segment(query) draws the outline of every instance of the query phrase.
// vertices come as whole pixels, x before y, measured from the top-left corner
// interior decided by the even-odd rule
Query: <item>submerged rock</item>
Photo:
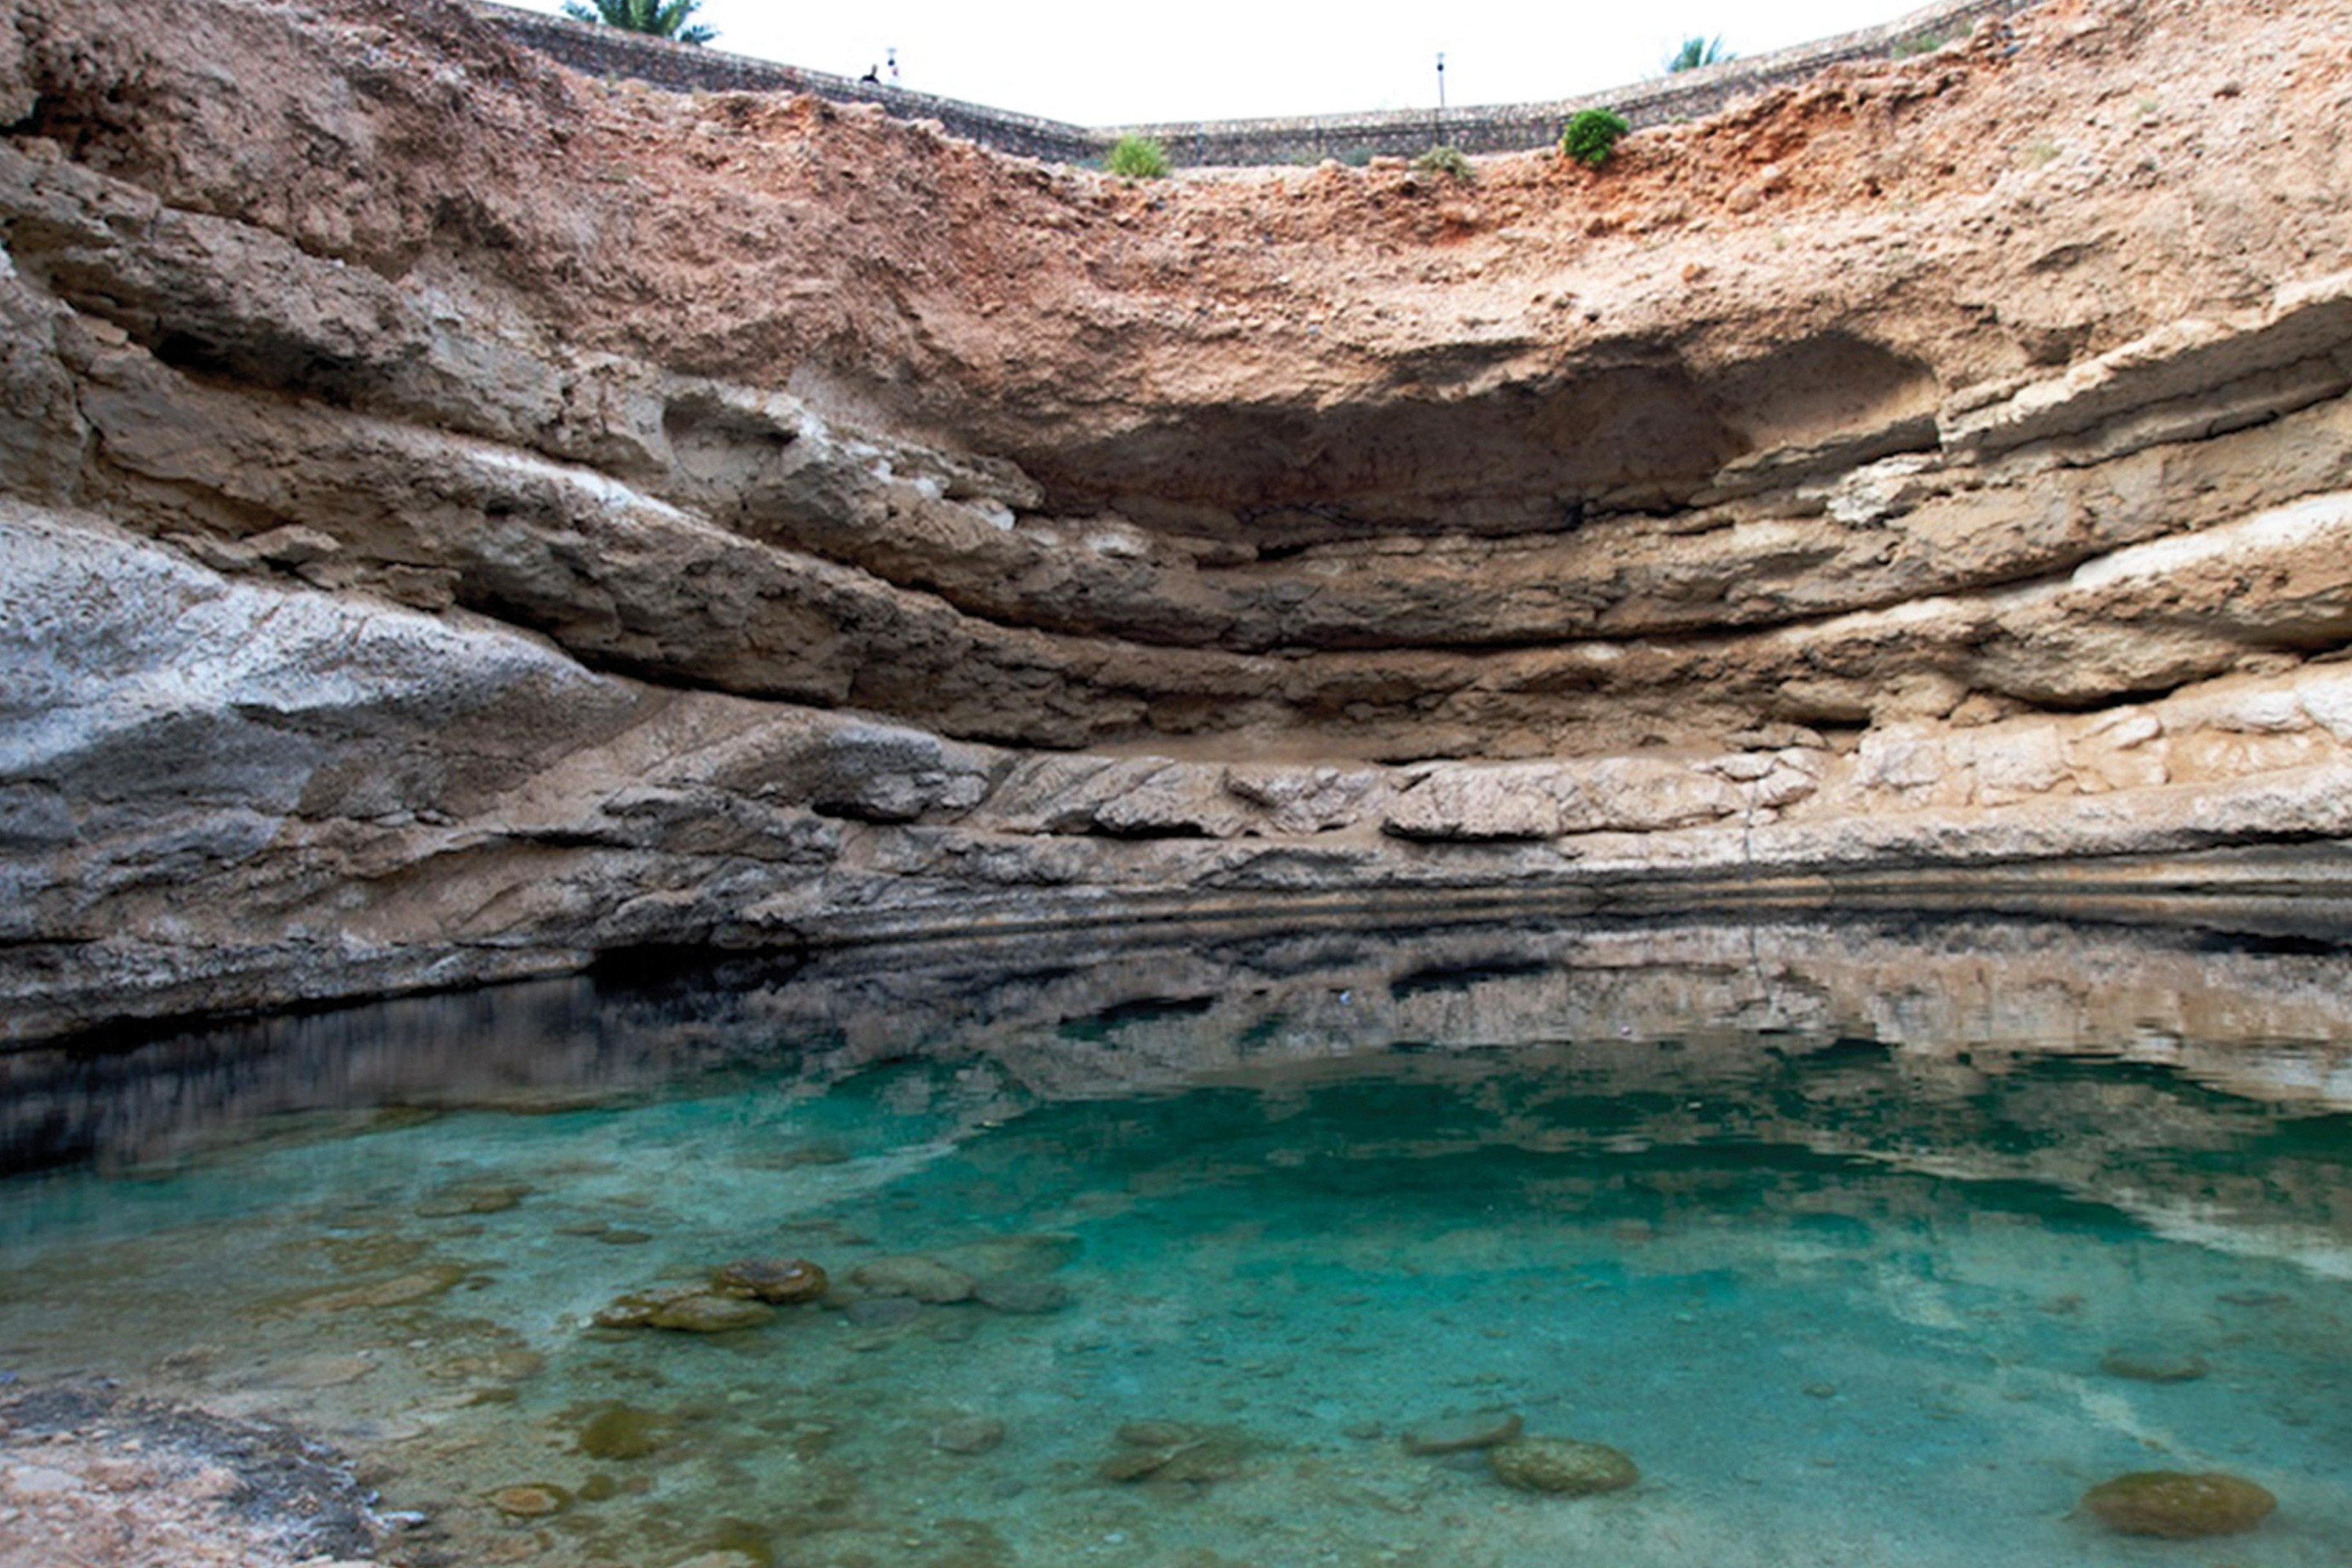
[[[992,1451],[1001,1444],[1005,1435],[1005,1424],[1000,1419],[984,1415],[969,1415],[942,1422],[932,1429],[929,1439],[932,1447],[940,1451],[961,1455],[976,1455]]]
[[[460,1379],[476,1379],[505,1384],[523,1383],[542,1373],[547,1363],[542,1353],[522,1347],[509,1347],[479,1353],[455,1356],[434,1370],[432,1375]]]
[[[929,1256],[978,1279],[1040,1277],[1066,1266],[1077,1253],[1081,1245],[1078,1237],[1064,1232],[1042,1232],[991,1237],[940,1249]]]
[[[604,1245],[622,1246],[644,1245],[654,1239],[652,1233],[638,1229],[615,1226],[609,1222],[601,1220],[558,1227],[554,1233],[560,1236],[581,1238]]]
[[[863,1289],[876,1296],[911,1298],[919,1301],[940,1304],[966,1300],[973,1295],[977,1284],[971,1276],[922,1253],[883,1258],[859,1266],[851,1272],[851,1279]]]
[[[975,1299],[982,1304],[1001,1312],[1020,1315],[1045,1314],[1058,1310],[1068,1302],[1067,1289],[1050,1280],[1017,1279],[982,1280],[975,1287]]]
[[[468,1269],[457,1264],[436,1264],[365,1285],[326,1291],[308,1298],[306,1304],[314,1310],[334,1311],[411,1305],[446,1293],[466,1278]]]
[[[347,1385],[375,1372],[378,1363],[370,1356],[315,1353],[269,1364],[257,1375],[256,1381],[260,1386],[304,1390],[317,1390]]]
[[[2290,1304],[2292,1298],[2280,1291],[2251,1289],[2220,1294],[2216,1299],[2223,1304],[2242,1308],[2272,1308]]]
[[[1429,1457],[1489,1447],[1518,1437],[1523,1430],[1523,1419],[1515,1412],[1498,1409],[1439,1418],[1416,1425],[1403,1435],[1402,1442],[1407,1452]]]
[[[1586,1496],[1630,1488],[1640,1479],[1638,1469],[1628,1455],[1604,1445],[1564,1438],[1518,1437],[1487,1448],[1488,1461],[1497,1478],[1515,1489],[1560,1496]]]
[[[903,1327],[922,1316],[921,1303],[905,1297],[876,1297],[852,1301],[845,1310],[845,1315],[852,1325],[866,1329],[884,1329]]]
[[[626,1293],[593,1315],[593,1322],[601,1328],[645,1328],[698,1333],[724,1332],[757,1326],[773,1319],[774,1310],[761,1301],[716,1293],[694,1286]]]
[[[1123,1483],[1145,1481],[1202,1485],[1234,1477],[1257,1446],[1248,1436],[1230,1428],[1195,1426],[1188,1423],[1152,1420],[1125,1423],[1117,1434],[1121,1448],[1097,1466],[1102,1479]]]
[[[694,1333],[726,1332],[762,1325],[774,1316],[772,1309],[759,1301],[698,1292],[667,1303],[651,1312],[646,1324],[655,1329]]]
[[[449,1217],[494,1214],[513,1209],[534,1190],[530,1184],[520,1183],[499,1184],[464,1184],[442,1189],[420,1202],[415,1211],[421,1217]]]
[[[2221,1472],[2194,1473],[2155,1471],[2126,1474],[2090,1489],[2081,1506],[2109,1528],[2121,1533],[2183,1540],[2252,1531],[2276,1508],[2276,1500],[2267,1489],[2244,1479]]]
[[[2139,1352],[2111,1350],[2100,1362],[2100,1370],[2108,1375],[2153,1384],[2175,1384],[2200,1379],[2209,1374],[2210,1365],[2200,1355],[2158,1352]]]
[[[712,1271],[712,1289],[722,1295],[749,1298],[777,1305],[804,1302],[823,1297],[830,1284],[824,1268],[804,1258],[753,1258],[735,1261]]]
[[[568,1494],[562,1488],[543,1483],[530,1483],[498,1489],[489,1494],[488,1501],[503,1514],[520,1519],[544,1518],[562,1512],[569,1503]]]
[[[646,1458],[658,1451],[669,1439],[673,1424],[669,1417],[641,1407],[617,1403],[598,1406],[585,1418],[575,1437],[578,1451],[596,1459],[629,1460]]]
[[[1164,1420],[1146,1419],[1121,1424],[1116,1435],[1119,1443],[1142,1447],[1160,1447],[1180,1444],[1198,1436],[1203,1429],[1187,1423]]]

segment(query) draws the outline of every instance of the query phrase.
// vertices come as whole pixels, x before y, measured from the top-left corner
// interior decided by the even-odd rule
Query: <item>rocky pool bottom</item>
[[[1101,949],[941,946],[778,966],[678,965],[0,1057],[0,1365],[20,1438],[76,1399],[161,1401],[235,1436],[240,1419],[288,1424],[340,1449],[373,1500],[377,1541],[315,1535],[307,1549],[411,1564],[2244,1564],[2340,1566],[2352,1519],[2352,951],[2331,940],[2000,921],[1771,922],[1175,933]],[[303,1493],[240,1486],[233,1466],[215,1489],[299,1544]],[[0,1517],[33,1518],[41,1468],[16,1449]],[[320,1481],[314,1525],[345,1529],[349,1507]]]

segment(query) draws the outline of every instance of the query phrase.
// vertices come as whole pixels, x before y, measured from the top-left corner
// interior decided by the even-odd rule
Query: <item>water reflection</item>
[[[1881,1055],[1925,1103],[2006,1078],[2022,1062],[2076,1057],[2168,1068],[2215,1089],[2275,1106],[2352,1108],[2352,945],[2233,941],[2194,931],[1986,921],[1520,923],[1390,931],[1335,928],[1269,933],[1126,932],[1120,940],[978,941],[834,953],[803,962],[644,954],[590,974],[0,1054],[0,1173],[74,1164],[152,1165],[269,1117],[395,1107],[551,1111],[659,1093],[729,1070],[821,1084],[889,1059],[988,1059],[1029,1095],[1046,1100],[1160,1090],[1218,1075],[1427,1046],[1450,1050],[1662,1040],[1737,1079],[1767,1051]]]
[[[0,1367],[34,1380],[105,1375],[215,1407],[298,1419],[365,1457],[392,1502],[432,1520],[395,1560],[668,1565],[709,1551],[765,1564],[1412,1563],[1466,1565],[2142,1563],[2149,1551],[2077,1509],[2095,1483],[2152,1468],[2249,1476],[2279,1500],[2243,1560],[2334,1568],[2352,1521],[2341,1468],[2352,1451],[2352,955],[2324,943],[2232,943],[2191,931],[1952,921],[1188,932],[1108,946],[946,943],[780,965],[640,962],[631,971],[0,1058],[12,1183],[0,1184]],[[1575,1500],[1513,1489],[1486,1449],[1503,1427],[1630,1453],[1637,1481]],[[806,1258],[831,1275],[824,1297],[771,1306],[711,1296],[712,1269],[740,1258]]]

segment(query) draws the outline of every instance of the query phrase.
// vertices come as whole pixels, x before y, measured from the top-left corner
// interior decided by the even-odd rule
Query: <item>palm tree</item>
[[[1677,73],[1733,59],[1737,56],[1726,47],[1720,35],[1711,40],[1700,35],[1685,37],[1675,54],[1667,62],[1666,68],[1669,73]]]
[[[701,0],[593,0],[593,4],[584,4],[580,0],[563,0],[562,9],[567,16],[583,22],[597,22],[635,32],[689,44],[705,44],[717,36],[715,28],[688,21],[699,5]]]

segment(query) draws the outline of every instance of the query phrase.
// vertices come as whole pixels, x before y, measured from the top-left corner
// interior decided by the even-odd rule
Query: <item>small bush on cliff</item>
[[[1459,180],[1468,181],[1474,178],[1474,170],[1466,155],[1457,147],[1448,143],[1433,146],[1412,160],[1412,167],[1418,172],[1433,174],[1443,174]]]
[[[1580,111],[1567,123],[1559,145],[1564,155],[1598,170],[1609,161],[1618,140],[1632,129],[1629,122],[1612,110],[1592,109]]]
[[[593,0],[592,5],[580,0],[564,0],[563,13],[576,21],[604,24],[634,32],[694,45],[706,44],[717,36],[715,28],[690,21],[701,0]]]
[[[1166,176],[1170,171],[1170,163],[1164,149],[1156,142],[1139,135],[1127,135],[1118,139],[1108,153],[1107,166],[1111,174],[1127,179],[1155,179]]]
[[[1895,46],[1894,54],[1897,58],[1909,58],[1932,53],[1951,40],[1952,33],[1931,32],[1900,41]]]

